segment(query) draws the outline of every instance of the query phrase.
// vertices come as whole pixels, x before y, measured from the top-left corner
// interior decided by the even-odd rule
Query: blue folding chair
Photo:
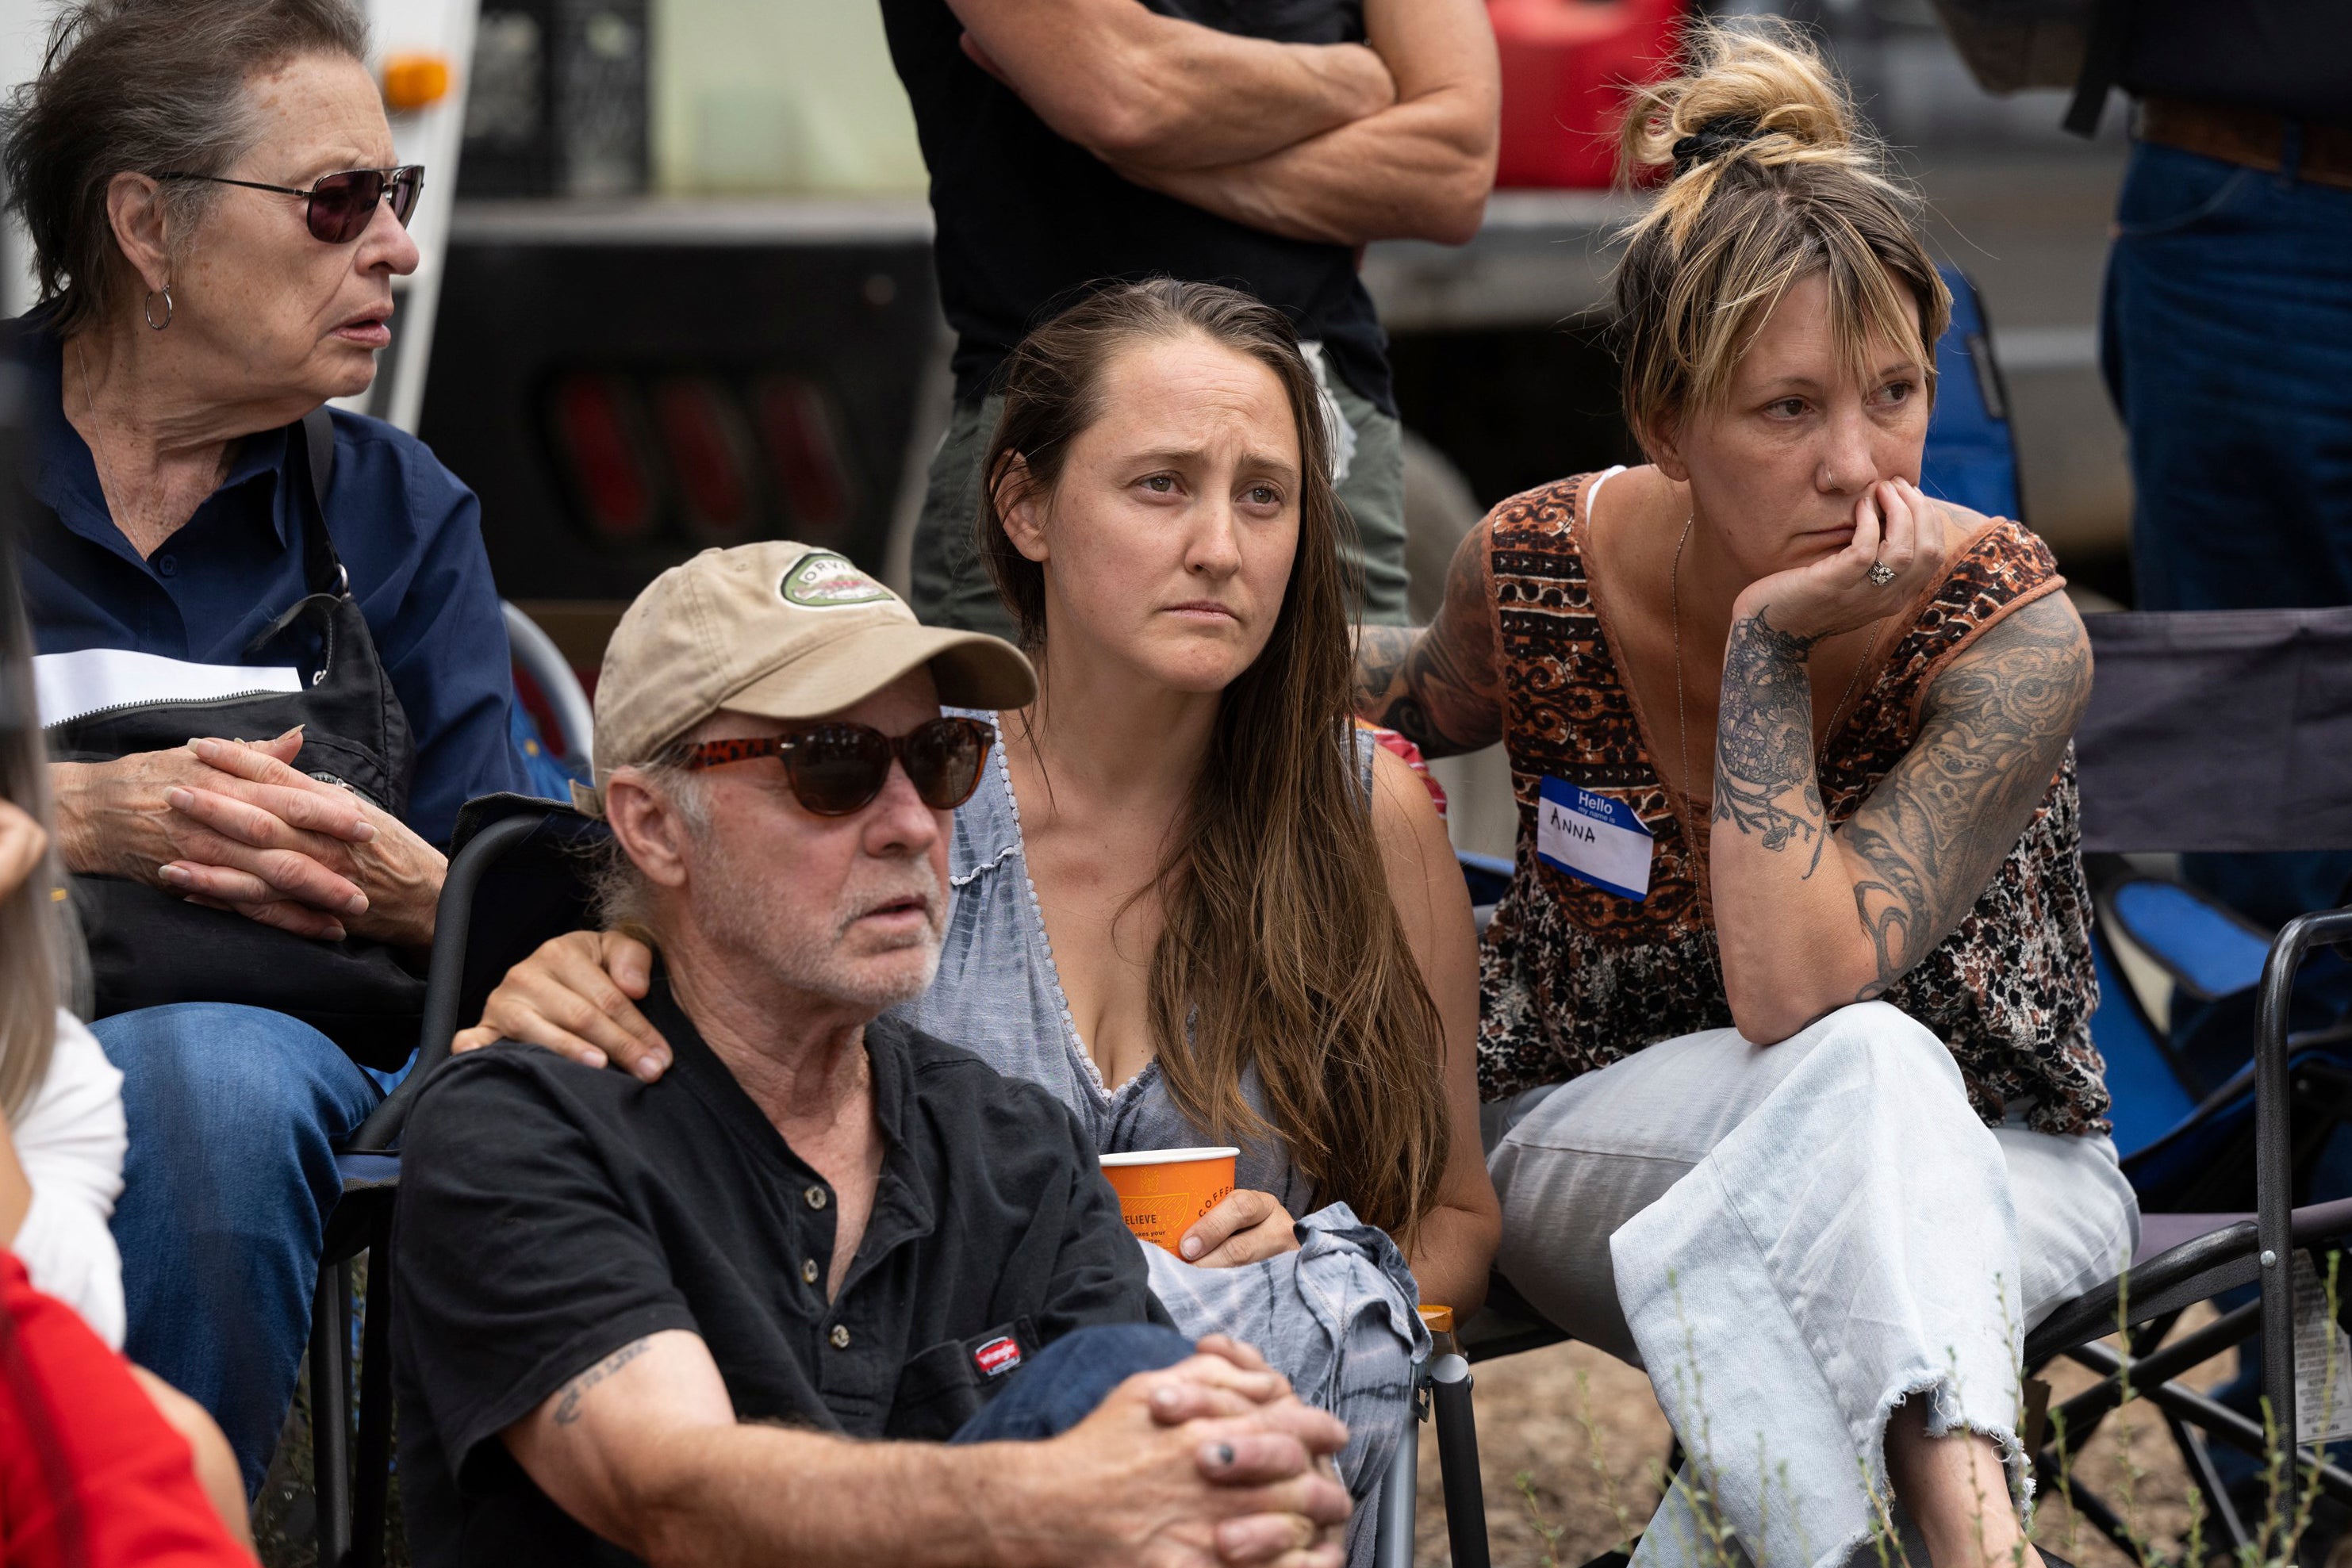
[[[542,697],[555,731],[546,735],[519,690],[510,706],[510,742],[524,768],[531,794],[568,803],[570,783],[587,779],[593,727],[592,705],[573,669],[551,637],[514,603],[500,601],[514,669]]]

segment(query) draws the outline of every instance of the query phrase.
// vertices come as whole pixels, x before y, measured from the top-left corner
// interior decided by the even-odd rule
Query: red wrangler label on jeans
[[[993,1377],[1017,1367],[1022,1363],[1023,1354],[1016,1338],[1003,1334],[982,1344],[973,1353],[975,1364],[983,1375]]]

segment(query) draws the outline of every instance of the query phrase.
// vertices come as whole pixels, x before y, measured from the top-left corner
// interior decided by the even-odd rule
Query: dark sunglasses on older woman
[[[184,172],[165,172],[153,177],[162,180],[194,180],[306,198],[306,224],[312,237],[331,245],[342,245],[360,238],[372,221],[376,204],[388,199],[396,221],[405,228],[420,195],[425,169],[419,164],[383,169],[352,170],[323,175],[308,190]]]
[[[690,746],[680,754],[681,764],[690,770],[772,757],[780,760],[791,790],[805,809],[820,816],[845,816],[875,801],[885,787],[894,758],[903,764],[919,797],[932,810],[952,810],[972,796],[995,733],[992,727],[974,719],[942,716],[896,737],[860,723],[832,721],[803,727],[774,737],[720,739]]]

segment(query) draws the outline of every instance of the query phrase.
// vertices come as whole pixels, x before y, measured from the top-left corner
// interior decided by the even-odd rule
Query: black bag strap
[[[327,501],[335,463],[334,434],[331,413],[323,403],[304,415],[300,422],[302,452],[317,516],[317,528],[305,530],[307,563],[312,591],[344,597],[349,592],[349,577],[331,542],[327,526]]]
[[[297,503],[297,526],[302,533],[309,592],[251,639],[245,651],[247,657],[255,657],[276,642],[291,625],[309,615],[317,598],[349,599],[349,576],[331,541],[326,519],[326,501],[334,465],[334,441],[331,416],[324,404],[308,413],[299,423],[299,438],[291,425],[286,430],[291,454],[297,454],[307,476],[316,516],[314,521],[303,522]],[[328,648],[331,664],[331,632]]]
[[[2086,27],[2084,60],[2063,126],[2065,131],[2085,139],[2095,137],[2106,99],[2120,77],[2129,32],[2126,0],[2095,0]]]

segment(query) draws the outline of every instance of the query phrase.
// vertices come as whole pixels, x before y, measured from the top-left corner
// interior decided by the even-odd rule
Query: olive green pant
[[[923,622],[1013,636],[1013,628],[978,555],[976,530],[981,504],[981,465],[1002,410],[1002,397],[992,394],[980,401],[958,401],[947,432],[931,461],[924,501],[911,548],[911,606]],[[1403,624],[1407,620],[1401,423],[1356,392],[1340,376],[1328,373],[1324,382],[1355,434],[1355,448],[1337,494],[1354,522],[1364,582],[1363,620],[1368,623]]]

